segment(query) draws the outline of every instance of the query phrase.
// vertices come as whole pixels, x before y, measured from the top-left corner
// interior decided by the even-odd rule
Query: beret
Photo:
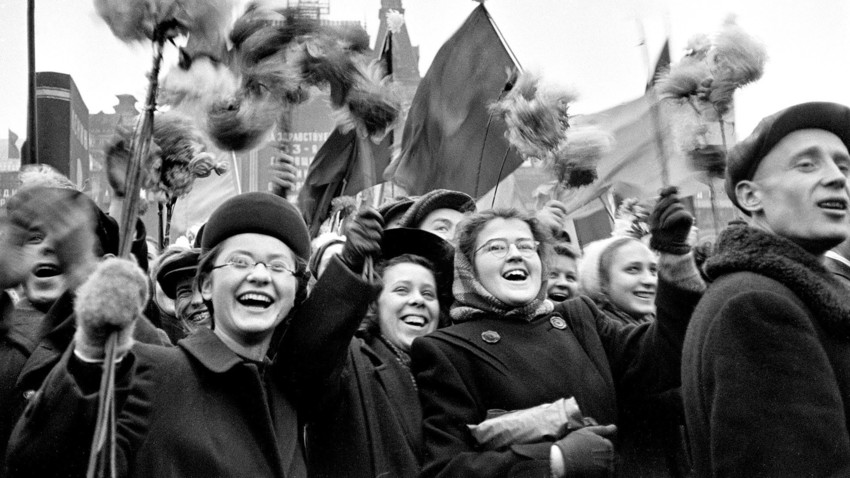
[[[835,134],[850,150],[850,108],[839,104],[827,102],[810,102],[789,107],[761,120],[752,133],[732,148],[728,154],[725,181],[726,192],[733,204],[740,208],[735,193],[735,187],[741,181],[751,179],[762,159],[786,136],[795,131],[805,129],[821,129]]]
[[[165,294],[172,300],[176,298],[177,286],[179,282],[184,280],[194,278],[199,263],[200,249],[189,249],[169,257],[160,264],[156,274],[156,280]]]
[[[418,228],[423,220],[432,212],[438,209],[452,209],[463,213],[475,211],[476,207],[474,199],[470,196],[462,192],[443,189],[437,189],[419,197],[406,212],[402,218],[399,225],[403,227]]]
[[[396,219],[403,216],[410,208],[415,203],[413,198],[404,197],[387,203],[378,208],[378,211],[384,220],[385,224],[389,224]]]
[[[201,241],[203,254],[207,252],[228,238],[239,234],[252,233],[265,235],[276,238],[288,246],[295,254],[306,262],[310,256],[310,239],[306,225],[299,211],[285,199],[270,193],[262,192],[251,192],[238,195],[225,201],[214,211],[204,227]]]

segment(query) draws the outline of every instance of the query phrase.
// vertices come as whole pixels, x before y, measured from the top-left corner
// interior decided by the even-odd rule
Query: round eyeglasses
[[[290,268],[287,263],[282,260],[274,260],[267,262],[254,261],[248,257],[242,256],[235,256],[230,258],[223,264],[211,267],[212,271],[213,270],[229,266],[237,270],[244,271],[252,270],[259,264],[261,264],[272,273],[279,274],[288,273],[295,276],[295,271]]]
[[[537,252],[540,242],[532,239],[521,239],[511,242],[505,239],[498,238],[492,239],[486,242],[475,251],[476,253],[480,251],[490,254],[497,258],[503,258],[507,256],[510,245],[514,245],[522,257],[531,257]]]

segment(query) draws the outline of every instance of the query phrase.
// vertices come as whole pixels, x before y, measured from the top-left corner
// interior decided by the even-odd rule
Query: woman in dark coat
[[[449,243],[429,232],[413,229],[400,228],[385,231],[383,241],[383,262],[377,267],[384,287],[348,348],[346,359],[332,381],[307,428],[308,469],[311,477],[414,477],[419,475],[422,452],[422,418],[416,385],[410,370],[409,347],[414,338],[432,332],[439,326],[442,305],[446,302],[451,280],[453,249]]]
[[[420,391],[424,415],[425,462],[422,476],[609,476],[613,472],[614,453],[613,448],[618,392],[651,394],[677,385],[682,342],[692,301],[665,296],[665,287],[659,288],[658,321],[630,326],[607,318],[585,297],[564,302],[555,307],[545,299],[545,285],[541,281],[546,251],[538,247],[545,239],[536,221],[509,209],[476,214],[461,225],[455,263],[453,326],[415,340],[412,349],[413,368]],[[565,434],[565,430],[529,441],[520,439],[491,450],[479,444],[469,428],[499,412],[527,409],[573,396],[584,416],[602,425],[585,427]]]
[[[372,286],[358,278],[365,257],[379,252],[380,221],[364,217],[348,240],[357,250],[348,250],[344,261],[334,258],[326,274],[328,280],[318,282],[309,299],[303,303],[307,285],[306,263],[309,253],[308,232],[299,212],[282,198],[266,193],[247,193],[228,200],[215,211],[206,226],[197,283],[212,316],[213,330],[202,329],[169,349],[120,340],[121,361],[116,370],[117,476],[142,477],[305,477],[306,467],[297,408],[318,398],[299,394],[312,391],[296,380],[292,369],[304,368],[321,381],[348,343],[324,343],[325,350],[310,349],[316,344],[293,342],[286,335],[279,344],[272,344],[272,337],[287,317],[294,317],[290,326],[300,336],[321,318],[333,328],[361,318],[372,296]],[[78,334],[31,404],[11,437],[8,455],[9,476],[84,476],[96,410],[105,327],[132,328],[132,319],[120,323],[122,308],[115,308],[118,297],[143,298],[144,276],[139,290],[130,290],[136,274],[125,268],[122,280],[106,280],[107,264],[81,288]],[[311,360],[289,361],[291,354],[304,352]],[[142,304],[125,299],[122,307],[140,309]]]

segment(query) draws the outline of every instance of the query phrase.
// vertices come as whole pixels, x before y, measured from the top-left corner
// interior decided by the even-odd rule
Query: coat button
[[[553,327],[560,330],[564,330],[567,326],[566,321],[561,317],[557,315],[550,317],[550,322]]]
[[[481,337],[483,341],[490,344],[494,344],[500,341],[501,338],[498,332],[490,330],[482,332]]]
[[[24,392],[23,393],[23,398],[28,401],[32,399],[36,394],[36,391],[34,390],[28,390]]]

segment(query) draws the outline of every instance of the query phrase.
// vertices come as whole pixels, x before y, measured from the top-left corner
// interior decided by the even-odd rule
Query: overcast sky
[[[582,95],[572,112],[592,113],[642,95],[647,73],[647,54],[652,64],[666,36],[670,36],[674,61],[680,56],[689,38],[698,33],[711,33],[718,29],[726,15],[735,14],[740,25],[766,44],[770,57],[763,79],[738,93],[736,107],[739,138],[749,133],[760,118],[788,105],[810,100],[828,100],[850,105],[850,3],[845,0],[669,0],[490,0],[485,4],[524,68],[540,72],[548,82],[573,85]],[[149,46],[123,44],[114,38],[95,12],[90,0],[38,0],[36,14],[37,70],[71,73],[91,113],[112,112],[116,94],[129,93],[143,99],[150,56]],[[26,125],[26,0],[0,0],[0,137],[6,137],[7,127],[24,137]],[[470,0],[403,0],[411,41],[420,47],[420,70],[423,75],[440,45],[456,30],[477,3]],[[373,38],[377,30],[380,0],[331,0],[331,18],[363,21]],[[166,71],[174,60],[173,47],[162,70]],[[646,45],[642,44],[641,30],[645,31]]]

